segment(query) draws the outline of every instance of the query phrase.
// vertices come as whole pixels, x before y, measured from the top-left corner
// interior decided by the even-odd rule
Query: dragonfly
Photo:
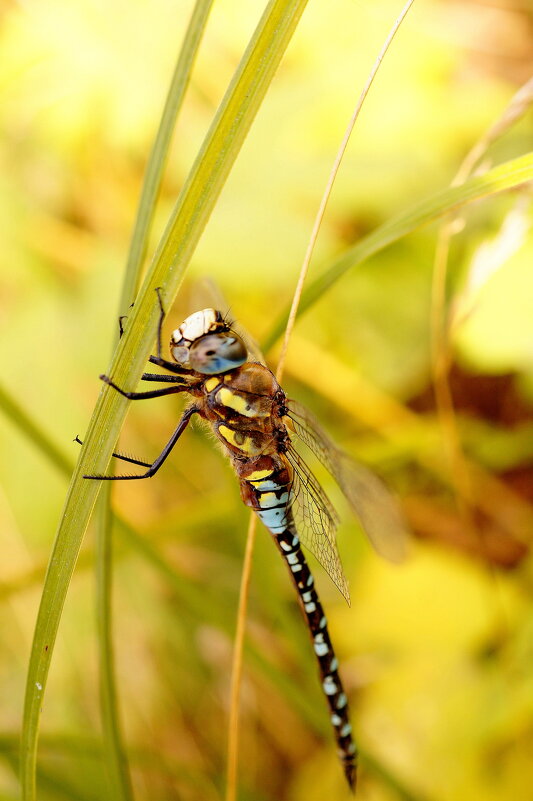
[[[338,448],[309,411],[295,400],[289,399],[268,367],[251,337],[216,308],[205,308],[190,315],[170,335],[170,359],[162,357],[162,331],[165,312],[161,292],[158,288],[159,316],[157,354],[149,357],[150,362],[166,370],[165,374],[144,373],[142,380],[170,385],[147,391],[125,391],[105,374],[99,378],[129,400],[143,400],[184,392],[193,399],[183,412],[175,430],[158,457],[151,463],[115,452],[118,459],[148,468],[141,474],[85,475],[87,479],[116,481],[145,479],[153,476],[162,466],[195,414],[206,421],[223,447],[238,478],[242,501],[255,512],[266,527],[289,570],[310,635],[340,759],[348,785],[355,791],[357,771],[357,751],[350,721],[348,700],[338,669],[339,665],[328,630],[328,624],[302,544],[315,556],[348,602],[351,598],[335,540],[340,518],[322,486],[295,445],[298,438],[335,479],[366,534],[379,552],[396,562],[403,557],[405,530],[395,502],[377,477]]]

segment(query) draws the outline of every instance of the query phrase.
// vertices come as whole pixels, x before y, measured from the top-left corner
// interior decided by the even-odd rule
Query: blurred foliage
[[[342,528],[340,545],[352,590],[352,609],[318,576],[353,709],[354,727],[363,752],[359,796],[367,801],[406,799],[433,801],[525,801],[529,798],[533,735],[531,568],[533,342],[530,194],[522,189],[465,207],[454,221],[447,281],[447,315],[451,323],[449,376],[469,489],[458,479],[435,407],[430,341],[431,293],[437,226],[419,230],[348,274],[301,318],[289,355],[286,389],[314,409],[340,443],[383,475],[400,496],[415,537],[409,562],[391,568]],[[51,1],[45,4],[7,4],[1,13],[0,194],[0,326],[4,387],[56,447],[45,456],[35,429],[25,438],[12,413],[0,417],[0,625],[0,798],[17,799],[17,747],[28,658],[44,570],[65,491],[65,462],[78,456],[73,437],[86,429],[116,328],[117,300],[143,172],[191,5],[181,0],[111,4]],[[217,799],[223,792],[232,642],[246,519],[234,477],[204,432],[193,427],[155,481],[116,487],[114,630],[120,701],[136,799]],[[310,3],[197,250],[189,276],[210,274],[220,282],[236,316],[260,340],[289,300],[333,155],[360,88],[399,8],[388,0],[365,5],[342,0],[332,5]],[[498,3],[416,3],[385,61],[353,136],[318,241],[313,275],[378,225],[451,183],[466,153],[504,111],[515,91],[531,76],[531,26],[524,3],[502,0]],[[264,531],[255,554],[243,693],[241,801],[346,798],[307,636],[286,575]],[[42,716],[38,783],[40,799],[112,799],[104,769],[98,699],[92,536],[87,536],[65,608]],[[152,237],[153,250],[203,136],[256,22],[262,4],[217,0],[178,125]],[[121,448],[152,459],[176,423],[176,400],[162,399],[131,409]],[[519,156],[531,147],[531,111],[488,148],[486,166]],[[169,328],[191,310],[186,286],[169,318]]]

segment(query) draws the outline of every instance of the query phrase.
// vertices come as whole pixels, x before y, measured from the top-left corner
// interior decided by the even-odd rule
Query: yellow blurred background
[[[424,228],[348,273],[300,319],[291,345],[284,387],[316,413],[339,443],[379,473],[399,496],[414,536],[409,558],[401,567],[385,564],[343,524],[338,541],[353,595],[350,609],[318,567],[316,572],[351,702],[354,728],[362,753],[358,797],[363,801],[529,801],[533,768],[533,629],[530,544],[533,516],[533,296],[530,192],[523,188],[467,207],[454,222],[447,289],[452,325],[450,379],[462,452],[461,473],[450,459],[450,431],[439,422],[432,386],[431,290],[438,226]],[[3,386],[73,465],[95,401],[117,326],[118,297],[143,173],[192,4],[181,0],[92,1],[7,2],[0,12],[0,223],[0,328]],[[203,430],[193,426],[155,480],[115,487],[115,509],[133,534],[117,528],[115,541],[114,630],[120,704],[136,799],[208,801],[223,797],[232,645],[247,517],[234,476]],[[370,2],[310,2],[195,254],[184,291],[169,316],[172,328],[188,311],[188,292],[196,277],[210,275],[221,285],[235,315],[260,341],[291,295],[332,161],[361,88],[401,4],[383,0]],[[312,278],[370,230],[450,184],[468,151],[503,113],[514,94],[531,76],[533,42],[529,4],[516,1],[430,2],[415,4],[384,62],[352,137],[317,244]],[[239,798],[243,801],[320,801],[347,798],[306,632],[289,580],[266,531],[260,530],[254,561],[244,674]],[[0,800],[18,799],[17,756],[27,665],[44,572],[65,495],[67,479],[5,411],[0,418]],[[38,787],[42,801],[114,799],[104,771],[99,707],[94,600],[94,541],[89,530],[66,603],[42,713]],[[244,0],[216,0],[175,135],[151,241],[152,253],[197,150],[264,6]],[[120,449],[152,461],[176,424],[180,401],[161,399],[131,408]],[[532,115],[525,107],[523,117],[487,150],[486,167],[531,150]]]

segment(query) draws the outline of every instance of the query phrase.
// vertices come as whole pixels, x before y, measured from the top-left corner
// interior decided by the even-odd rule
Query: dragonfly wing
[[[287,399],[286,404],[293,429],[299,438],[337,480],[337,465],[339,450],[328,436],[312,413],[307,410],[303,405],[293,399]]]
[[[223,315],[229,315],[230,306],[221,288],[211,276],[202,276],[194,281],[189,291],[189,302],[193,311],[207,307],[213,308],[221,311]]]
[[[301,541],[318,560],[349,604],[350,599],[347,581],[344,575],[336,543],[335,536],[339,520],[336,512],[319,482],[294,448],[290,445],[286,454],[293,468],[294,474],[291,502],[291,507],[298,535]]]
[[[407,530],[397,505],[383,483],[374,474],[337,448],[310,412],[296,401],[288,400],[287,406],[295,433],[334,477],[376,551],[381,555],[393,562],[399,562],[405,557],[407,550]]]
[[[336,477],[343,492],[374,548],[379,554],[390,561],[397,563],[403,561],[407,554],[408,537],[406,526],[397,504],[382,481],[373,473],[341,452],[339,459],[340,469]]]

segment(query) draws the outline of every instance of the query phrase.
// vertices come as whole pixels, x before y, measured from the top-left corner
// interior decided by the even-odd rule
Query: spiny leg
[[[160,311],[158,326],[157,347],[157,356],[152,355],[149,357],[149,361],[169,371],[183,376],[190,375],[193,371],[179,366],[175,363],[167,360],[162,357],[162,331],[165,315],[165,311],[161,295],[161,287],[157,287],[155,291],[157,295]]]
[[[122,337],[124,333],[124,327],[123,320],[127,320],[128,319],[128,315],[120,315],[118,320],[119,324],[119,338],[123,338]],[[133,308],[135,304],[135,301],[131,303],[129,308]]]
[[[181,435],[187,426],[193,414],[199,411],[197,407],[191,405],[183,414],[177,427],[163,450],[154,462],[150,465],[148,470],[144,473],[139,475],[84,475],[84,478],[99,480],[136,480],[149,478],[155,474],[169,455]]]
[[[176,375],[169,375],[148,373],[144,373],[141,378],[141,380],[165,383],[169,383],[180,384],[185,387],[190,388],[191,385],[186,383],[183,377]]]
[[[149,360],[161,367],[179,375],[188,375],[192,372],[183,368],[165,359],[161,356],[162,350],[162,331],[165,315],[165,311],[161,295],[161,286],[155,289],[157,295],[160,312],[158,324],[157,347],[157,356],[149,356]],[[119,317],[119,325],[120,337],[122,337],[124,330],[123,320],[127,319],[127,315],[123,315]],[[157,380],[155,379],[144,379],[147,380]],[[133,302],[130,307],[133,307]],[[166,378],[163,380],[169,380]]]
[[[158,356],[151,355],[149,358],[150,362],[179,375],[184,376],[191,375],[193,371],[181,367],[176,364]]]
[[[185,384],[182,384],[170,387],[166,387],[155,390],[143,392],[129,392],[122,389],[103,373],[100,378],[103,382],[111,386],[123,396],[131,400],[148,399],[173,394],[188,390],[189,386]],[[151,381],[156,379],[147,379]]]
[[[120,460],[146,467],[151,467],[151,463],[146,462],[127,455],[119,452],[113,452],[112,456]],[[77,434],[74,441],[81,445],[84,443]]]

